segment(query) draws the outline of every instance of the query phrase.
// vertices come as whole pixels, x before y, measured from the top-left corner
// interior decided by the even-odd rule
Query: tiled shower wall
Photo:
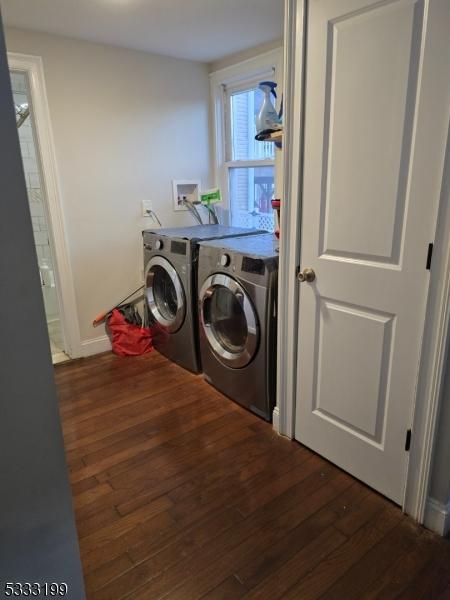
[[[36,154],[31,119],[27,118],[18,131],[31,214],[37,255],[41,274],[41,279],[44,284],[43,289],[47,320],[52,320],[58,318],[58,311],[56,293],[54,282],[52,260],[48,236],[48,230],[43,201],[43,192],[41,184],[39,166]],[[27,85],[25,75],[21,73],[12,73],[11,78],[14,103],[18,105],[28,102]]]

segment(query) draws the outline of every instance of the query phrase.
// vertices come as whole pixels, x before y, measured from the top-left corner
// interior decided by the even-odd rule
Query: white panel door
[[[425,91],[440,77],[448,77],[443,64],[431,64],[432,42],[430,31],[437,19],[447,18],[446,29],[450,31],[448,0],[310,0],[308,11],[305,98],[305,126],[301,251],[301,269],[313,268],[317,279],[300,284],[296,425],[296,438],[395,501],[402,503],[407,463],[405,436],[411,422],[429,279],[426,263],[428,247],[434,235],[438,195],[424,185],[435,152],[431,133],[444,108]]]

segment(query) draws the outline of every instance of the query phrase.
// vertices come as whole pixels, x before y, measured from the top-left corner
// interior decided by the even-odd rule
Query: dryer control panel
[[[247,256],[243,256],[242,261],[241,272],[248,273],[260,275],[264,275],[265,271],[265,264],[264,260],[257,258]]]
[[[219,272],[229,273],[235,277],[241,277],[250,282],[260,285],[264,285],[267,277],[272,270],[272,260],[265,258],[260,258],[225,249],[217,250],[210,252],[202,249],[201,251],[203,266],[212,271],[216,270]]]

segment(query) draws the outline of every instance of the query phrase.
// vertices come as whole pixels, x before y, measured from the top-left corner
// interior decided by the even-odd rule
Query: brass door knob
[[[306,268],[301,271],[298,272],[298,280],[301,282],[306,282],[310,283],[314,281],[316,277],[314,270],[311,268]]]

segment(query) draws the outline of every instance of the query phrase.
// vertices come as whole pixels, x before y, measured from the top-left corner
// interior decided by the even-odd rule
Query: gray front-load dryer
[[[267,420],[271,420],[275,403],[276,383],[277,278],[278,274],[278,242],[273,234],[268,234],[241,238],[205,242],[200,244],[198,274],[200,347],[204,376],[208,382],[232,399]]]
[[[146,305],[153,336],[153,341],[155,349],[184,368],[196,373],[201,371],[198,343],[197,280],[198,245],[200,241],[237,236],[246,236],[261,233],[256,230],[214,225],[201,225],[189,227],[143,230],[145,293]]]

